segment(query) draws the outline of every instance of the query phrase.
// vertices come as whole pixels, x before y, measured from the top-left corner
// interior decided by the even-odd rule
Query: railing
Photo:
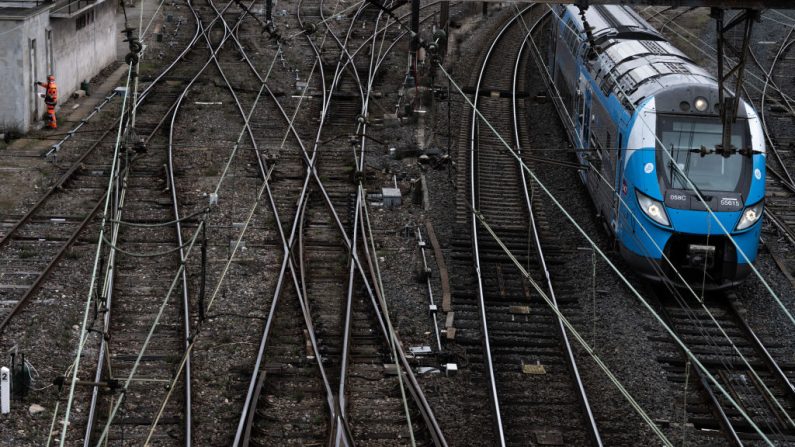
[[[86,7],[90,5],[97,3],[96,0],[76,0],[72,1],[68,1],[68,5],[64,5],[64,7],[59,8],[58,12],[65,12],[70,15],[77,12]]]
[[[0,8],[33,8],[38,7],[45,4],[53,3],[53,0],[15,0],[11,1],[0,1]]]

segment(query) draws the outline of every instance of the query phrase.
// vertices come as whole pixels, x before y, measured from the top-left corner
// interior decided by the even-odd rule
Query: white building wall
[[[37,97],[33,82],[45,73],[46,68],[45,31],[49,18],[46,10],[24,20],[0,20],[0,70],[3,74],[0,78],[0,132],[11,130],[24,132],[28,130],[32,122],[42,116],[44,105],[43,100]]]
[[[116,19],[117,3],[113,0],[106,0],[93,8],[94,20],[80,30],[75,29],[79,15],[68,18],[49,17],[50,10],[44,8],[26,17],[14,18],[0,17],[0,80],[0,133],[10,131],[27,132],[35,121],[43,119],[46,109],[44,101],[35,94],[45,90],[32,84],[36,81],[45,82],[48,74],[54,74],[59,88],[59,103],[65,102],[74,91],[80,88],[80,83],[91,78],[116,59],[116,42],[118,35]],[[52,42],[48,46],[48,31]],[[35,52],[30,50],[35,40]]]
[[[50,22],[53,35],[53,46],[55,67],[54,72],[60,91],[59,95],[65,99],[80,87],[80,83],[91,78],[106,66],[116,59],[116,40],[119,35],[115,18],[117,7],[117,2],[110,0],[106,0],[92,9],[94,16],[93,22],[79,30],[75,29],[79,15],[69,19],[50,18]]]

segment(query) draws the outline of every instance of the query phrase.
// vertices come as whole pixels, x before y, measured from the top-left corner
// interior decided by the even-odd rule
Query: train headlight
[[[763,209],[763,202],[761,201],[756,204],[748,207],[743,211],[742,216],[739,222],[736,227],[736,230],[743,230],[748,228],[758,221],[762,215]]]
[[[671,226],[664,208],[664,205],[660,202],[647,196],[636,190],[636,193],[640,207],[647,216],[657,223],[664,226]]]
[[[707,99],[703,97],[696,97],[694,101],[694,106],[697,111],[702,112],[706,111],[709,105]]]

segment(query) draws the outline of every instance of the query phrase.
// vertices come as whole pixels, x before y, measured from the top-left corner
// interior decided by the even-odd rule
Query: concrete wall
[[[39,119],[45,110],[43,101],[35,96],[34,81],[46,79],[46,27],[49,21],[48,11],[44,10],[23,20],[0,20],[0,69],[4,75],[0,77],[0,132],[7,130],[26,132],[34,119]],[[35,54],[31,50],[31,46],[35,38]]]
[[[79,88],[82,81],[90,79],[116,59],[116,43],[118,36],[116,19],[117,3],[113,0],[106,0],[93,8],[94,20],[80,30],[76,29],[79,14],[69,18],[50,17],[48,7],[19,18],[9,17],[0,17],[0,69],[3,75],[0,79],[0,133],[8,131],[27,132],[35,121],[41,120],[46,110],[43,99],[34,96],[33,81],[45,81],[50,72],[55,75],[59,90],[59,104],[65,102],[73,92]],[[31,45],[35,38],[35,58],[32,58]],[[48,46],[48,31],[52,43]],[[36,93],[45,91],[37,87]]]
[[[76,31],[76,24],[78,15],[69,19],[50,18],[50,24],[53,35],[53,49],[55,57],[54,73],[59,89],[61,98],[65,99],[80,87],[80,83],[91,78],[101,70],[116,59],[116,40],[120,35],[118,31],[115,17],[118,3],[112,0],[107,0],[92,9],[94,13],[94,21],[81,29]]]

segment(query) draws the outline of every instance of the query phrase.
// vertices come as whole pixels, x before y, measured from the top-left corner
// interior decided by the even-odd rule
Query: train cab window
[[[661,115],[657,119],[657,133],[665,148],[658,147],[658,165],[664,168],[657,171],[664,177],[665,183],[676,189],[691,189],[680,170],[701,190],[721,192],[742,192],[751,168],[751,158],[737,153],[727,156],[712,152],[701,156],[702,147],[712,151],[722,140],[722,125],[719,118],[705,118],[682,115]],[[739,118],[732,129],[732,145],[738,149],[746,147],[750,139],[747,120]],[[671,163],[675,162],[679,170]],[[662,154],[663,150],[670,155]]]

